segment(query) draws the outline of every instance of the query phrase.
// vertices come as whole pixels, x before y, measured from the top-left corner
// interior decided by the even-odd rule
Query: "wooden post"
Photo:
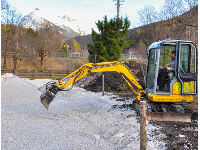
[[[50,68],[50,79],[52,76],[52,72]]]
[[[15,76],[15,69],[13,69],[13,73]]]
[[[140,101],[141,108],[140,113],[140,150],[146,150],[147,140],[146,134],[147,136],[147,134],[145,126],[146,124],[146,101]]]
[[[34,68],[33,71],[33,77],[34,79],[35,72]]]
[[[104,74],[103,72],[102,79],[102,96],[104,96]]]

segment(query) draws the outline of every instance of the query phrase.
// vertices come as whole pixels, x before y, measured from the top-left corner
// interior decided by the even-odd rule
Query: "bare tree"
[[[1,22],[2,26],[1,40],[3,57],[4,59],[3,68],[6,68],[7,56],[8,52],[14,52],[16,51],[15,47],[17,48],[18,41],[17,43],[18,39],[19,38],[16,38],[17,33],[17,29],[16,27],[18,26],[22,16],[20,12],[19,12],[6,1],[8,0],[1,0]],[[15,46],[13,47],[11,47],[12,46],[10,45]]]
[[[22,59],[23,53],[27,50],[26,45],[28,45],[27,42],[30,43],[31,43],[31,41],[27,41],[26,36],[27,38],[26,34],[27,36],[27,29],[22,26],[23,25],[18,25],[16,28],[16,34],[14,42],[15,40],[15,42],[13,46],[13,62],[14,68],[18,68],[20,66],[20,62]]]
[[[46,56],[47,58],[51,53],[60,51],[63,43],[64,41],[64,36],[63,36],[57,32],[56,31],[52,26],[50,22],[46,20],[43,20],[40,25],[38,30],[39,34],[37,42],[37,48],[36,48],[38,55],[39,53],[40,61],[40,68],[43,68],[44,64],[44,60]]]
[[[149,5],[144,5],[146,6],[142,9],[138,11],[139,18],[142,25],[145,25],[143,30],[141,32],[141,36],[144,37],[142,42],[145,44],[146,48],[146,50],[151,42],[151,38],[156,36],[156,32],[155,25],[156,24],[152,23],[158,21],[158,15],[157,11],[154,7]],[[151,26],[148,25],[151,24]]]
[[[9,24],[8,26],[7,24],[9,21],[9,16],[10,4],[5,0],[1,0],[1,25],[2,23],[1,28],[1,49],[3,53],[4,62],[3,65],[4,70],[7,66],[6,65],[7,59],[7,55],[9,47],[11,40],[10,34],[5,34],[5,32],[9,32],[7,33],[11,32]],[[3,23],[5,24],[2,24]]]
[[[153,6],[149,5],[145,5],[145,7],[137,12],[139,16],[139,18],[141,25],[146,25],[154,22],[158,20],[158,15],[156,10]]]
[[[1,0],[1,23],[4,24],[9,24],[10,22],[9,18],[10,16],[11,5],[6,1],[8,0]]]
[[[36,48],[38,55],[39,53],[40,59],[40,64],[42,68],[43,66],[44,59],[48,54],[49,52],[47,50],[48,39],[48,35],[50,32],[50,26],[48,21],[44,20],[45,21],[42,21],[40,28],[38,31],[39,33],[37,44],[37,48]]]
[[[174,35],[174,31],[176,30],[174,26],[175,23],[176,25],[175,18],[175,17],[183,13],[185,10],[182,0],[165,0],[165,2],[161,8],[160,11],[159,16],[159,20],[171,20],[169,21],[168,22],[164,28],[169,28],[170,32],[171,33],[167,33],[172,37],[176,36]]]
[[[195,6],[198,5],[198,0],[183,0],[184,5],[187,11],[188,10],[189,10]]]
[[[165,0],[165,2],[163,6],[161,8],[161,12],[159,16],[160,20],[165,20],[170,19],[170,20],[167,25],[170,30],[171,37],[177,37],[177,31],[175,35],[175,31],[182,29],[182,31],[186,31],[184,30],[189,27],[186,26],[193,26],[193,27],[195,26],[190,23],[187,21],[192,19],[190,18],[187,19],[189,20],[185,20],[186,17],[180,17],[180,15],[181,15],[187,11],[191,10],[192,8],[198,4],[198,0]],[[178,26],[174,24],[177,24],[178,21],[179,25]],[[182,34],[180,31],[180,35]],[[193,17],[192,15],[191,17]]]

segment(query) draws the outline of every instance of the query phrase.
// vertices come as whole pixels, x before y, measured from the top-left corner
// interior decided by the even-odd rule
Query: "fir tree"
[[[66,43],[64,41],[62,48],[61,46],[61,51],[67,53],[68,53],[68,47]]]
[[[99,34],[92,29],[92,39],[93,43],[92,44],[88,44],[89,50],[88,49],[89,55],[89,61],[92,62],[99,62],[112,61],[116,61],[120,59],[123,49],[129,46],[134,41],[126,41],[126,37],[129,35],[129,31],[128,29],[130,25],[130,22],[127,17],[125,19],[121,18],[122,19],[118,18],[111,19],[108,23],[107,16],[105,16],[104,19],[104,21],[99,21],[96,24],[99,31]]]

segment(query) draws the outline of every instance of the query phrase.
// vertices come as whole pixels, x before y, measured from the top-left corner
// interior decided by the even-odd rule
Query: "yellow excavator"
[[[145,89],[140,85],[137,79],[130,69],[124,64],[117,61],[112,62],[94,63],[89,63],[84,65],[77,70],[57,82],[48,82],[46,85],[46,92],[40,96],[41,102],[45,107],[48,110],[49,105],[57,93],[57,92],[65,90],[68,86],[68,91],[72,88],[74,83],[79,80],[85,76],[89,73],[102,72],[109,72],[113,71],[117,72],[122,75],[122,76],[133,91],[135,93],[137,102],[145,98],[150,101],[158,103],[177,102],[193,102],[193,95],[197,95],[197,50],[195,46],[191,41],[179,40],[172,40],[168,39],[161,41],[155,42],[150,45],[148,51],[146,74]],[[175,61],[175,70],[167,70],[171,76],[166,79],[162,88],[157,89],[159,72],[164,71],[158,68],[165,68],[168,66],[170,55],[172,51],[175,51],[176,58]]]

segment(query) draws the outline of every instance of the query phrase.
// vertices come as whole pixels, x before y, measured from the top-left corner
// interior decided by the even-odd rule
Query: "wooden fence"
[[[26,69],[2,69],[1,71],[1,75],[8,73],[11,73],[22,78],[39,79],[47,78],[56,79],[61,79],[68,75],[69,73],[69,71],[67,70],[42,70],[28,69],[24,70]]]

